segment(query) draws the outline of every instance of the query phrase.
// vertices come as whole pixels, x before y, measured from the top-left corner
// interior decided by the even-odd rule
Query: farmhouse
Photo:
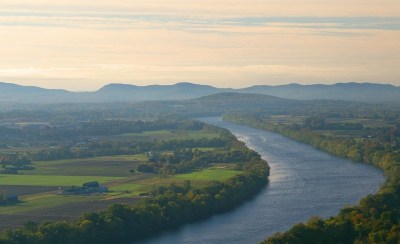
[[[6,169],[2,169],[0,172],[2,174],[18,174],[18,170],[15,168],[4,168]]]
[[[0,195],[0,204],[2,204],[15,203],[19,201],[18,195],[14,194],[7,194],[3,195]]]
[[[100,183],[96,181],[91,181],[93,182],[88,182],[83,184],[83,187],[96,188],[100,187]]]
[[[81,186],[71,186],[70,188],[66,189],[62,189],[61,192],[63,194],[84,194],[99,193],[103,193],[108,192],[108,187],[100,185],[100,183],[96,181],[92,181],[94,182],[87,182],[85,183]]]
[[[4,199],[9,202],[16,202],[20,199],[18,199],[18,195],[14,194],[8,194],[4,196]]]

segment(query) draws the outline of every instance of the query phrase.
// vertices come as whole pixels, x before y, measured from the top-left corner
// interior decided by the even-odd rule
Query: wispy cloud
[[[312,13],[312,15],[325,16],[375,16],[383,17],[392,16],[397,16],[400,11],[400,7],[397,0],[368,0],[368,4],[363,0],[298,0],[294,2],[290,0],[217,0],[188,1],[186,0],[149,0],[143,1],[121,0],[112,1],[106,0],[68,0],[62,0],[58,1],[50,0],[1,0],[2,9],[7,9],[12,11],[21,10],[42,10],[54,12],[109,12],[132,13],[148,13],[180,15],[209,17],[214,16],[226,16],[230,17],[247,16],[308,16]]]
[[[180,81],[192,81],[223,86],[244,86],[248,84],[303,82],[378,81],[399,84],[400,46],[400,5],[397,0],[369,0],[368,4],[360,0],[299,0],[295,3],[291,0],[210,0],[198,1],[176,0],[149,0],[143,1],[121,0],[112,1],[104,0],[57,1],[51,0],[0,0],[0,80],[17,82],[25,84],[43,84],[54,87],[78,87],[76,89],[89,89],[111,81],[141,84],[156,83],[174,83]]]
[[[197,30],[224,28],[231,27],[275,27],[298,28],[327,29],[339,29],[360,30],[367,29],[390,30],[400,30],[400,17],[295,17],[251,17],[229,18],[200,18],[154,14],[103,14],[88,13],[85,15],[80,15],[76,13],[54,15],[54,13],[48,12],[19,12],[17,13],[0,11],[0,25],[15,26],[50,26],[76,28],[114,28],[119,29],[123,28],[127,29],[132,28],[148,28],[186,30],[192,31]]]

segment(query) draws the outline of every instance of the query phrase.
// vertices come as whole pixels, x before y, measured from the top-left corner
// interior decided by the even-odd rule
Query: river
[[[201,222],[186,225],[177,230],[166,232],[143,242],[147,244],[205,243],[256,243],[278,231],[285,231],[296,223],[303,222],[314,216],[328,217],[337,214],[344,206],[357,204],[362,197],[376,192],[385,179],[381,170],[373,166],[354,162],[333,156],[302,143],[297,142],[277,134],[248,127],[225,122],[220,118],[201,118],[200,120],[204,122],[228,129],[240,140],[246,143],[248,147],[256,151],[269,163],[271,170],[268,186],[257,196],[231,212],[214,216]]]

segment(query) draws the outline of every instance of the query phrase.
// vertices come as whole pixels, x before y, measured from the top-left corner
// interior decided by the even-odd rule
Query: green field
[[[192,180],[202,180],[209,181],[216,180],[223,181],[234,176],[240,172],[241,171],[236,171],[228,169],[220,168],[213,167],[213,168],[206,169],[201,171],[194,172],[187,174],[179,174],[172,177],[172,179],[187,180],[187,179]]]
[[[110,187],[110,191],[120,192],[124,192],[129,196],[133,195],[137,195],[151,191],[155,186],[167,186],[173,183],[177,185],[183,185],[185,180],[191,180],[191,187],[201,187],[206,185],[216,180],[223,181],[236,175],[242,171],[235,171],[226,167],[225,164],[221,164],[221,166],[214,166],[210,168],[186,174],[178,174],[168,178],[161,178],[155,175],[152,177],[123,184],[120,184]]]
[[[304,123],[303,122],[306,117],[304,116],[300,116],[282,115],[272,115],[268,121],[268,122],[273,123],[294,124],[292,123],[296,123],[299,124]]]
[[[75,186],[81,185],[86,182],[93,181],[97,181],[103,184],[121,179],[123,177],[115,177],[93,176],[64,176],[42,175],[0,175],[0,185],[12,185],[47,186],[68,186],[77,185]]]
[[[18,204],[2,206],[0,208],[0,214],[17,214],[24,213],[41,209],[45,209],[51,207],[68,204],[69,203],[81,202],[97,200],[101,198],[101,196],[95,196],[97,195],[89,196],[78,196],[68,195],[68,196],[51,193],[46,193],[42,194],[29,195],[20,197],[20,201]]]
[[[326,118],[326,122],[329,123],[348,123],[359,124],[363,125],[364,128],[384,128],[393,127],[393,124],[388,123],[388,122],[383,119],[373,119],[353,118]],[[305,116],[280,115],[274,115],[266,119],[266,122],[272,123],[293,124],[302,124],[307,117]]]
[[[36,221],[41,221],[49,218],[53,220],[58,219],[64,219],[68,216],[75,219],[85,212],[98,211],[102,210],[112,203],[130,203],[139,199],[139,194],[151,192],[156,186],[167,186],[171,184],[183,185],[186,180],[191,180],[191,187],[198,188],[209,185],[213,181],[223,181],[241,172],[232,170],[233,164],[215,164],[210,168],[190,173],[171,176],[163,179],[157,174],[148,174],[137,172],[130,172],[131,169],[136,169],[139,164],[148,162],[148,157],[145,153],[136,155],[123,155],[72,159],[31,162],[32,170],[19,170],[18,174],[0,174],[0,193],[11,194],[18,194],[19,202],[11,204],[0,205],[0,215],[7,216],[9,222],[12,215],[16,217],[14,222],[21,224],[23,220],[30,219]],[[107,140],[127,140],[131,141],[140,140],[179,140],[207,138],[219,138],[221,134],[204,131],[182,131],[161,130],[139,133],[132,133],[113,136],[98,137]],[[95,180],[109,188],[109,192],[101,194],[97,193],[86,195],[66,195],[59,192],[59,187],[65,189],[73,186],[78,186]],[[221,148],[197,148],[203,152],[221,150]],[[7,222],[0,222],[0,226],[7,225]]]
[[[220,134],[216,133],[212,133],[207,131],[189,131],[191,132],[185,131],[178,131],[162,130],[157,131],[148,131],[140,133],[127,133],[119,135],[113,136],[107,136],[106,138],[110,140],[167,140],[172,140],[177,139],[181,140],[192,139],[198,139],[205,138],[210,139],[215,138],[219,138]]]
[[[384,128],[393,127],[393,125],[382,119],[371,119],[353,118],[330,118],[326,120],[327,122],[340,123],[358,123],[362,125],[363,125],[364,128]]]
[[[0,175],[0,187],[3,185],[25,186],[27,190],[36,186],[58,186],[67,187],[73,185],[81,185],[86,182],[91,181],[98,181],[103,184],[108,183],[110,192],[105,194],[77,195],[65,195],[59,194],[57,190],[21,195],[17,204],[7,205],[0,206],[0,214],[7,215],[17,214],[22,216],[24,215],[40,216],[45,213],[52,217],[57,216],[63,216],[63,209],[67,209],[72,204],[78,207],[72,211],[78,215],[85,210],[80,210],[80,206],[85,207],[90,206],[89,211],[104,208],[107,199],[112,199],[116,202],[129,198],[152,191],[156,186],[167,186],[171,184],[182,185],[185,180],[190,180],[192,187],[199,188],[207,185],[216,180],[223,181],[241,172],[239,171],[233,171],[228,164],[218,164],[210,168],[186,174],[175,175],[168,178],[161,178],[155,174],[145,174],[137,173],[130,177],[114,177],[92,176],[64,176],[42,175]],[[62,160],[58,161],[53,161],[53,165],[63,165],[66,161],[70,161],[74,162],[74,160]]]
[[[13,147],[9,148],[0,148],[0,154],[7,154],[24,153],[29,152],[34,153],[42,150],[47,148],[31,147]]]
[[[47,215],[52,217],[63,216],[67,208],[72,204],[76,208],[68,210],[77,216],[86,211],[97,211],[105,208],[110,203],[124,202],[141,194],[151,192],[156,186],[167,186],[171,184],[183,185],[186,180],[190,180],[192,187],[199,188],[207,185],[216,180],[223,181],[241,172],[232,170],[233,164],[215,164],[210,168],[186,174],[179,174],[166,178],[162,178],[157,174],[130,173],[128,169],[135,169],[140,162],[147,162],[148,158],[144,153],[138,155],[126,155],[63,160],[43,161],[32,162],[33,170],[26,170],[16,175],[0,175],[0,187],[7,188],[6,193],[13,193],[20,192],[19,199],[20,201],[16,204],[0,206],[0,214],[5,216],[17,214],[22,220],[24,215],[29,216],[40,216]],[[66,188],[73,185],[78,186],[91,181],[97,181],[109,187],[109,192],[104,194],[78,195],[63,195],[58,192],[58,187]],[[217,148],[198,148],[202,151],[211,151]]]
[[[130,176],[129,169],[135,169],[139,163],[147,161],[147,156],[142,154],[137,155],[124,155],[118,156],[98,157],[79,159],[44,161],[33,162],[32,165],[35,169],[34,170],[20,171],[24,174],[45,175],[56,175],[93,176],[101,176],[124,177]]]

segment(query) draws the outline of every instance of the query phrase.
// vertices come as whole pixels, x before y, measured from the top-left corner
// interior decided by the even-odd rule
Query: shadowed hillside
[[[159,85],[139,86],[124,84],[109,84],[94,92],[74,92],[56,89],[47,89],[29,86],[23,86],[7,83],[0,83],[0,102],[31,103],[95,103],[118,102],[131,102],[165,100],[177,100],[197,98],[219,93],[241,93],[264,94],[283,98],[304,100],[323,99],[351,101],[374,103],[400,103],[400,88],[390,85],[366,83],[340,83],[332,85],[305,85],[293,84],[277,86],[269,86],[265,85],[248,87],[242,89],[218,88],[206,85],[202,85],[189,83],[179,83],[172,85]]]

